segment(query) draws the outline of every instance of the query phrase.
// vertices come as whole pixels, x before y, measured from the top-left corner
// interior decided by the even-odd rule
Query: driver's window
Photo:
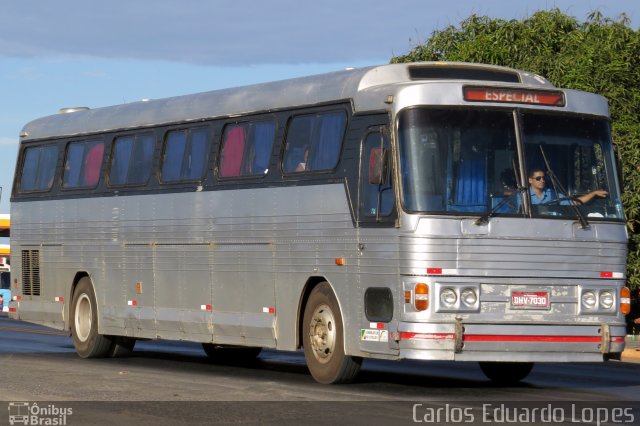
[[[362,215],[366,217],[387,217],[392,214],[394,207],[394,193],[392,184],[391,161],[390,147],[389,140],[385,133],[382,129],[377,128],[369,133],[364,140],[362,163],[362,194],[360,204]]]

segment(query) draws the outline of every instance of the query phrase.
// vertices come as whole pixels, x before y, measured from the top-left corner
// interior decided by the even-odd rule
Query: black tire
[[[108,356],[114,358],[126,357],[130,356],[134,348],[137,339],[123,336],[111,336],[113,342],[108,352]]]
[[[239,346],[221,345],[210,343],[203,343],[202,345],[204,350],[207,355],[213,362],[225,364],[246,364],[255,360],[263,349],[260,347],[247,347]]]
[[[495,383],[501,385],[512,385],[517,383],[526,378],[532,370],[534,363],[530,362],[480,362],[479,365],[485,376]]]
[[[324,282],[316,286],[312,291],[305,307],[302,327],[304,354],[309,371],[315,380],[323,384],[351,383],[356,377],[362,362],[362,358],[345,355],[344,346],[344,340],[343,323],[340,310],[335,296],[329,284]]]
[[[70,328],[72,337],[77,354],[83,358],[93,358],[104,357],[108,354],[113,342],[109,336],[101,335],[98,332],[97,304],[93,288],[89,277],[84,277],[79,282],[73,294],[70,321]]]

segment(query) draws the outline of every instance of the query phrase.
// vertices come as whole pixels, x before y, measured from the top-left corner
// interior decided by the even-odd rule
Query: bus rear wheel
[[[97,304],[93,288],[89,277],[84,277],[79,282],[73,294],[71,309],[70,325],[72,337],[77,354],[83,358],[92,358],[103,357],[107,355],[113,343],[111,338],[98,333],[98,327]]]
[[[362,358],[345,355],[343,323],[338,303],[334,294],[328,283],[322,282],[312,290],[304,311],[303,324],[303,343],[305,359],[309,370],[314,379],[319,382],[325,384],[349,383],[354,380],[358,373],[362,362]]]
[[[495,383],[501,385],[510,385],[515,384],[526,378],[532,370],[534,363],[530,362],[480,362],[479,365],[485,376]]]

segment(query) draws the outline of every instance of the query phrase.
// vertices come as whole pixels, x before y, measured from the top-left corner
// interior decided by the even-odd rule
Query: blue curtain
[[[483,211],[486,207],[487,192],[486,175],[486,168],[487,164],[486,155],[486,150],[483,144],[462,142],[460,148],[461,150],[456,179],[454,199],[454,211]]]
[[[320,122],[316,128],[318,129],[316,146],[312,148],[311,170],[324,170],[334,168],[337,164],[340,152],[346,119],[343,113],[332,113],[320,115],[318,118]]]
[[[263,122],[261,123],[256,123],[254,128],[255,148],[255,157],[252,169],[254,174],[262,174],[268,169],[273,143],[274,142],[275,126],[273,122]]]

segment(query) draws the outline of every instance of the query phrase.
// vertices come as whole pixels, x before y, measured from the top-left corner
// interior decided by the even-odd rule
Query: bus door
[[[358,205],[359,246],[361,251],[359,258],[359,283],[357,287],[362,293],[353,298],[364,303],[363,316],[360,320],[359,348],[363,351],[375,353],[397,353],[392,348],[391,332],[393,331],[394,301],[398,297],[398,253],[397,232],[395,226],[397,218],[393,180],[393,165],[389,132],[387,126],[371,126],[362,138],[360,169],[360,187]]]

